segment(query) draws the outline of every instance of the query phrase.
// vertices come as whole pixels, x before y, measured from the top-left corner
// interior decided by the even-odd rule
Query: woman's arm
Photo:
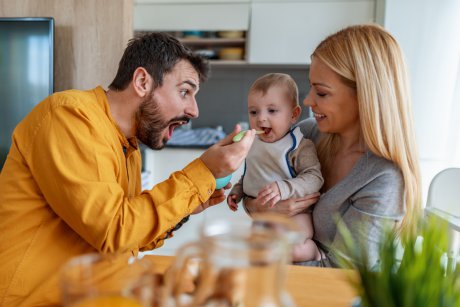
[[[243,198],[243,205],[249,216],[253,213],[270,212],[274,212],[282,214],[290,217],[300,213],[306,210],[318,201],[320,194],[321,193],[317,192],[306,196],[301,198],[294,198],[281,201],[277,202],[274,206],[271,207],[269,201],[267,204],[265,199],[253,198],[247,197]]]

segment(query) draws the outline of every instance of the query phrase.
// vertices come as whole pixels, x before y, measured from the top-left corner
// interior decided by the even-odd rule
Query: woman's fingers
[[[318,192],[314,193],[313,193],[300,198],[295,199],[296,202],[306,201],[311,200],[315,200],[315,202],[319,199],[320,195],[320,193]]]

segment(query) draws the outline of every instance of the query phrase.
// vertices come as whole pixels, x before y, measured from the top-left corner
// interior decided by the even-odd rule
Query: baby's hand
[[[238,207],[238,201],[239,203],[238,196],[235,194],[229,194],[227,198],[227,203],[229,207],[232,211],[237,211]]]
[[[261,205],[264,206],[269,206],[271,209],[280,199],[281,201],[281,197],[278,185],[274,182],[272,183],[267,185],[260,190],[258,194],[257,199],[261,199]]]

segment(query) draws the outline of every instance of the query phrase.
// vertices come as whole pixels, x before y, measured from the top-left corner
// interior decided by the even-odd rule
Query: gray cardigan
[[[375,155],[368,150],[356,163],[348,175],[341,181],[320,196],[319,201],[315,204],[313,212],[314,234],[314,239],[320,249],[324,252],[326,259],[320,262],[313,261],[301,264],[320,266],[338,266],[337,260],[330,251],[333,250],[347,257],[343,252],[343,239],[337,231],[336,218],[341,219],[348,228],[356,242],[361,242],[367,250],[371,266],[377,264],[378,258],[378,242],[384,229],[389,223],[393,225],[401,220],[405,214],[404,197],[404,187],[402,175],[398,167],[390,161]],[[305,137],[317,143],[321,133],[317,128],[315,119],[306,119],[298,124]]]

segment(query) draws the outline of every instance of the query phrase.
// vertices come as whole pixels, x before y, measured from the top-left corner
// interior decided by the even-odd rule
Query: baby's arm
[[[300,143],[297,149],[290,154],[290,161],[297,175],[295,178],[279,181],[277,183],[280,193],[281,199],[296,198],[311,194],[319,191],[324,182],[321,172],[320,162],[319,162],[315,147],[312,141],[304,138]]]

